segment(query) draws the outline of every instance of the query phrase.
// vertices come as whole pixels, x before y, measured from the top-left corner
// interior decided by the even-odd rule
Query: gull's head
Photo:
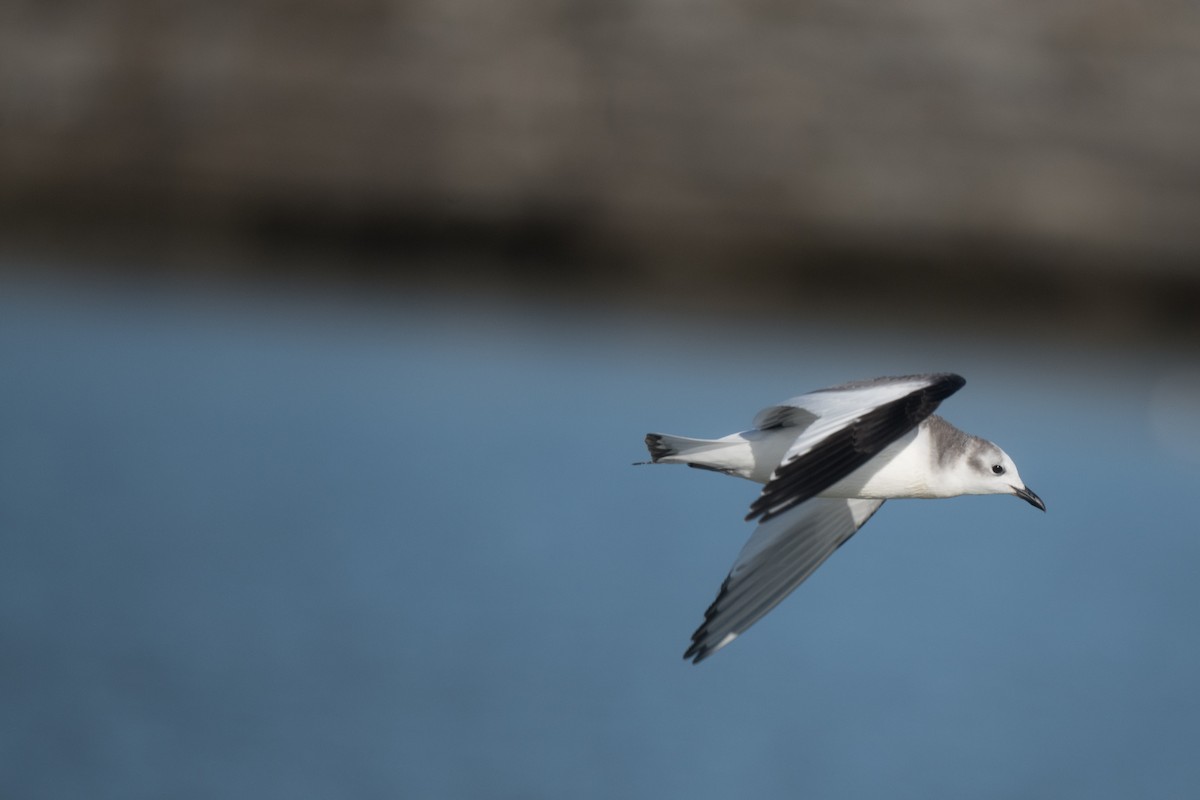
[[[1045,504],[1023,481],[1013,460],[1001,448],[986,440],[976,439],[972,448],[965,454],[966,473],[963,477],[966,490],[963,494],[1011,494],[1024,500],[1040,510],[1045,511]]]

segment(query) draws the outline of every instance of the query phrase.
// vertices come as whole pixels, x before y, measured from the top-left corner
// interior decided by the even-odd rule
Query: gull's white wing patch
[[[757,419],[769,421],[784,417],[780,409],[792,406],[817,415],[815,420],[803,427],[759,496],[751,506],[747,519],[761,518],[765,522],[806,501],[851,473],[933,413],[941,402],[964,385],[966,381],[958,375],[943,373],[849,383],[799,396],[785,404],[764,410]]]
[[[803,504],[759,524],[737,558],[716,599],[705,613],[705,621],[692,636],[692,643],[683,656],[697,663],[731,642],[779,603],[798,586],[877,511],[884,500],[814,498]]]
[[[948,373],[930,373],[926,374],[892,377],[885,377],[845,383],[796,396],[773,408],[792,407],[804,409],[822,417],[831,417],[859,412],[895,401],[919,389],[926,388],[947,378],[957,378],[965,384],[964,380]]]
[[[886,377],[846,383],[796,396],[778,405],[767,407],[754,416],[753,426],[761,431],[781,427],[806,428],[819,418],[824,425],[835,426],[877,407],[888,404],[929,386],[947,376],[943,374],[924,374],[898,377]]]

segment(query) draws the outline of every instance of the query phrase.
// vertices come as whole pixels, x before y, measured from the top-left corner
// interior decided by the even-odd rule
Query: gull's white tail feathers
[[[665,461],[669,463],[685,463],[688,456],[726,447],[728,443],[714,440],[694,438],[655,433],[648,433],[645,438],[645,443],[651,457],[651,463],[659,463]]]
[[[727,437],[719,440],[694,438],[649,432],[644,439],[651,458],[650,462],[637,462],[641,464],[685,464],[691,467],[746,477],[739,469],[750,454],[747,444],[741,437]]]

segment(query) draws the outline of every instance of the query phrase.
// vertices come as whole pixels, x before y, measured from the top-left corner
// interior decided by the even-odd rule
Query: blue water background
[[[759,319],[413,293],[366,297],[11,283],[0,296],[0,790],[3,798],[730,798],[1186,797],[1200,785],[1200,459],[1200,400],[1189,393],[1200,359],[1164,344],[1085,346],[993,319],[945,327],[906,321]],[[647,430],[716,437],[745,427],[759,407],[842,380],[929,370],[958,370],[969,383],[941,409],[950,420],[1005,447],[1050,511],[1004,496],[892,502],[800,590],[735,644],[698,667],[680,657],[751,526],[741,519],[756,490],[750,483],[684,468],[636,466]]]

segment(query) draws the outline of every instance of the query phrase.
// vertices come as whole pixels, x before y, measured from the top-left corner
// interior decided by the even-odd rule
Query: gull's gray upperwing
[[[955,374],[941,373],[878,379],[845,384],[799,396],[784,406],[771,407],[760,414],[756,421],[773,422],[788,418],[782,409],[792,406],[803,410],[816,418],[803,428],[759,496],[750,507],[746,520],[758,518],[764,523],[808,500],[847,476],[933,413],[941,402],[965,385],[965,379]]]
[[[814,498],[800,506],[761,522],[743,548],[722,585],[717,597],[706,611],[704,623],[692,634],[692,643],[683,656],[697,663],[731,642],[780,602],[798,586],[877,511],[884,501],[876,499]]]

